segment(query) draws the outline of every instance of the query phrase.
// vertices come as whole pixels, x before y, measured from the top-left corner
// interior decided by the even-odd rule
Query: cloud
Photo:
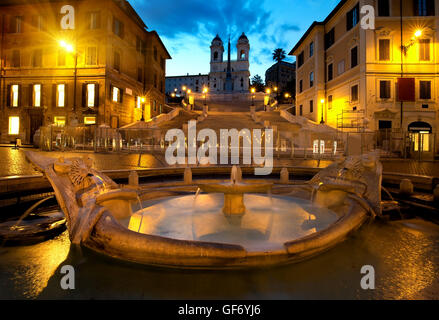
[[[249,34],[257,32],[263,34],[269,23],[271,13],[262,8],[263,1],[257,0],[236,0],[232,1],[214,0],[209,1],[203,0],[189,0],[183,1],[167,0],[155,1],[130,0],[131,3],[145,21],[149,29],[157,30],[159,34],[168,38],[175,38],[183,33],[184,34],[198,35],[201,25],[212,38],[217,33],[225,35],[231,34],[239,36],[241,32],[245,32]]]

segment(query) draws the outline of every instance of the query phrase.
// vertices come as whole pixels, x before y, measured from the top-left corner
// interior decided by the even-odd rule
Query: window
[[[9,135],[18,135],[19,133],[20,121],[18,116],[12,116],[10,117],[9,118],[9,124],[8,131]]]
[[[312,41],[309,46],[309,57],[312,57],[314,52],[314,44]]]
[[[56,106],[59,107],[65,107],[66,97],[66,85],[64,84],[58,84],[56,87]]]
[[[431,81],[420,81],[420,99],[428,100],[431,99]]]
[[[20,85],[15,84],[10,86],[10,93],[9,98],[10,96],[10,101],[8,105],[12,107],[18,107],[20,102],[20,98],[19,100],[20,94]]]
[[[213,58],[215,62],[216,60],[217,62],[218,56],[218,52],[215,51],[214,54]]]
[[[389,0],[378,0],[378,5],[377,3],[378,9],[378,16],[388,16],[390,15],[390,11]]]
[[[347,19],[347,23],[346,28],[348,32],[350,30],[358,24],[359,20],[359,5],[357,2],[357,4],[353,9],[348,12],[346,17]]]
[[[120,71],[120,56],[119,52],[115,51],[114,54],[114,69],[118,71],[119,73]]]
[[[358,85],[355,85],[351,87],[351,101],[353,102],[358,101]]]
[[[86,51],[86,64],[89,65],[97,65],[97,48],[95,47],[88,47]]]
[[[390,60],[390,39],[380,39],[379,42],[379,60],[382,61],[386,61]]]
[[[299,83],[299,92],[300,94],[303,90],[303,80],[300,80]]]
[[[435,11],[434,0],[415,0],[413,1],[414,5],[414,15],[417,16],[433,16],[435,15]]]
[[[329,95],[328,98],[328,109],[332,109],[333,96],[331,95]]]
[[[20,51],[18,50],[13,50],[12,55],[12,67],[17,68],[19,68],[21,65],[21,60]]]
[[[92,83],[88,83],[90,84],[86,84],[86,106],[89,107],[96,107],[97,95],[98,94],[96,88],[97,90],[97,85]]]
[[[157,104],[155,100],[153,102],[153,111],[156,112],[157,110]]]
[[[344,73],[345,71],[345,62],[346,61],[342,60],[338,63],[338,73],[339,75]]]
[[[313,113],[314,109],[313,111],[313,100],[311,100],[309,101],[310,113]]]
[[[113,33],[121,38],[125,37],[124,36],[124,25],[121,21],[116,18],[113,18]]]
[[[299,108],[299,115],[302,116],[303,114],[303,105],[300,105]]]
[[[101,22],[100,17],[100,12],[90,12],[89,15],[89,29],[92,30],[100,29],[101,25],[100,27]]]
[[[10,22],[10,33],[21,33],[22,31],[22,25],[23,17],[21,16],[12,16]]]
[[[335,32],[333,27],[329,32],[325,34],[325,49],[327,49],[333,45],[335,41]]]
[[[112,90],[112,101],[114,102],[121,103],[122,101],[122,96],[121,98],[122,93],[120,88],[116,87],[113,87]]]
[[[54,119],[54,124],[60,127],[64,127],[66,123],[66,117],[64,116],[55,116]]]
[[[430,59],[430,39],[420,39],[419,42],[419,60],[422,61],[429,61]]]
[[[298,56],[298,67],[301,67],[303,65],[304,61],[304,52],[302,51]]]
[[[36,49],[38,50],[34,50],[32,58],[32,66],[35,67],[42,67],[42,50],[40,49]]]
[[[387,80],[383,80],[381,81],[380,82],[380,95],[379,93],[380,99],[390,99],[391,95],[390,91],[391,81]]]
[[[33,106],[36,107],[41,107],[42,88],[41,84],[34,84],[33,87],[32,92],[32,96]]]
[[[94,117],[84,117],[84,124],[87,125],[92,125],[96,124],[96,117],[92,116]]]
[[[310,81],[310,88],[313,87],[314,81],[314,72],[311,72],[309,77]]]
[[[351,68],[353,68],[358,65],[358,48],[357,46],[351,49]]]
[[[36,16],[32,16],[32,26],[35,30],[34,31],[40,32],[38,31],[43,31],[43,16],[39,15],[34,15]]]
[[[333,78],[333,65],[331,62],[328,66],[328,76],[327,74],[328,81],[331,81]]]

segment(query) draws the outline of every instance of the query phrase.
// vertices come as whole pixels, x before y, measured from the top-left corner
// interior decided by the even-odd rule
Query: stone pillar
[[[139,177],[137,171],[131,171],[129,175],[128,182],[129,185],[132,186],[138,186],[139,184]]]
[[[192,184],[192,173],[191,168],[187,167],[186,167],[184,171],[184,182],[187,186],[188,185]]]
[[[400,184],[400,188],[399,193],[403,195],[409,195],[413,194],[413,192],[414,188],[412,183],[410,179],[402,179]]]
[[[289,173],[287,168],[282,168],[280,172],[280,182],[285,184],[289,183]]]

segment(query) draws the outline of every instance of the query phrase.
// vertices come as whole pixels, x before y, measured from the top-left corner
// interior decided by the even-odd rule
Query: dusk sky
[[[323,20],[337,4],[340,0],[188,0],[184,1],[170,0],[128,0],[133,6],[145,22],[149,30],[157,30],[172,57],[167,64],[167,76],[204,73],[209,73],[210,51],[210,45],[217,32],[222,39],[227,52],[227,38],[230,33],[232,42],[232,59],[236,59],[236,42],[241,33],[245,32],[250,42],[250,67],[251,77],[258,73],[265,80],[265,70],[273,64],[272,51],[277,48],[282,48],[288,53],[314,20]],[[286,61],[293,62],[293,57],[287,56]]]

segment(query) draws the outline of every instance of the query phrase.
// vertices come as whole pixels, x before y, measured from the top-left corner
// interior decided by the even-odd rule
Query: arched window
[[[241,60],[245,60],[246,58],[246,54],[244,50],[241,50],[240,54],[240,58]]]
[[[245,79],[241,78],[241,88],[245,87],[244,86],[244,80]]]
[[[214,61],[217,61],[218,59],[218,52],[215,51],[214,54]]]

